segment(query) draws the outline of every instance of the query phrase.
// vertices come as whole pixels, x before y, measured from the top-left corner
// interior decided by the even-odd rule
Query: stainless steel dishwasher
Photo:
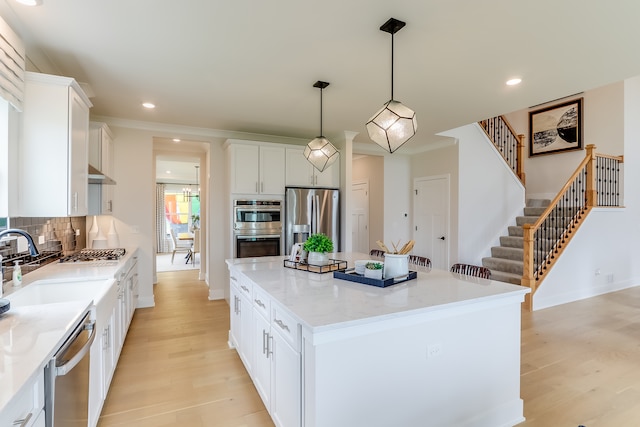
[[[95,336],[95,321],[91,319],[91,311],[88,310],[65,342],[45,367],[45,425],[49,427],[72,427],[81,426],[86,427],[88,423],[89,366],[90,348]]]

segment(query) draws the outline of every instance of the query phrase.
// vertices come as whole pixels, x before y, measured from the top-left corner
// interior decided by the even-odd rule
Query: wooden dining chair
[[[450,271],[454,273],[482,278],[489,279],[491,275],[491,273],[489,269],[485,267],[461,263],[457,263],[452,266]]]
[[[379,249],[371,249],[370,251],[370,255],[373,256],[380,257],[384,257],[385,252],[383,250]]]
[[[408,259],[408,263],[413,265],[427,267],[431,268],[431,262],[429,258],[421,256],[415,255],[409,255]]]

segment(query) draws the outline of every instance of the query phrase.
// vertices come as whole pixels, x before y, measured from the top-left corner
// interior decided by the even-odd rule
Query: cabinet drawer
[[[253,285],[252,284],[247,278],[242,275],[238,275],[240,276],[237,276],[237,287],[241,294],[245,296],[250,300],[252,299],[252,289]]]
[[[0,425],[5,426],[21,425],[24,420],[26,426],[33,426],[44,406],[44,373],[42,370],[35,380],[34,380],[15,396],[13,401],[5,409],[0,415]],[[26,421],[28,417],[30,421]]]
[[[256,310],[268,321],[270,321],[271,305],[271,300],[268,295],[261,289],[255,286],[254,290],[253,305]]]
[[[277,331],[296,351],[300,351],[300,345],[299,347],[301,330],[300,324],[296,322],[293,318],[280,307],[274,304],[272,310],[271,329]]]

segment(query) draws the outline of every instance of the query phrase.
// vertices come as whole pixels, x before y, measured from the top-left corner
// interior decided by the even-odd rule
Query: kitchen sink
[[[5,296],[5,298],[10,300],[12,307],[48,304],[67,302],[99,299],[109,287],[112,281],[108,280],[95,280],[91,281],[61,282],[59,281],[38,281],[28,285],[21,289],[11,294]]]

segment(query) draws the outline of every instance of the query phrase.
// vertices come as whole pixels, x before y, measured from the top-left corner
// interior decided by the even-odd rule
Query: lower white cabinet
[[[252,337],[252,320],[253,318],[250,298],[251,290],[250,286],[242,282],[240,277],[231,275],[231,335],[230,340],[237,351],[248,373],[251,374],[253,370],[254,355]]]
[[[259,301],[266,305],[271,303],[266,301],[263,294],[254,299],[253,326],[255,358],[252,378],[257,390],[277,427],[295,427],[301,425],[301,358],[299,346],[300,325],[273,306],[268,319],[264,317],[264,308],[257,305]]]
[[[0,426],[42,427],[45,425],[44,414],[44,370],[39,372],[38,376],[31,381],[16,395],[11,403],[5,410],[0,413]]]

